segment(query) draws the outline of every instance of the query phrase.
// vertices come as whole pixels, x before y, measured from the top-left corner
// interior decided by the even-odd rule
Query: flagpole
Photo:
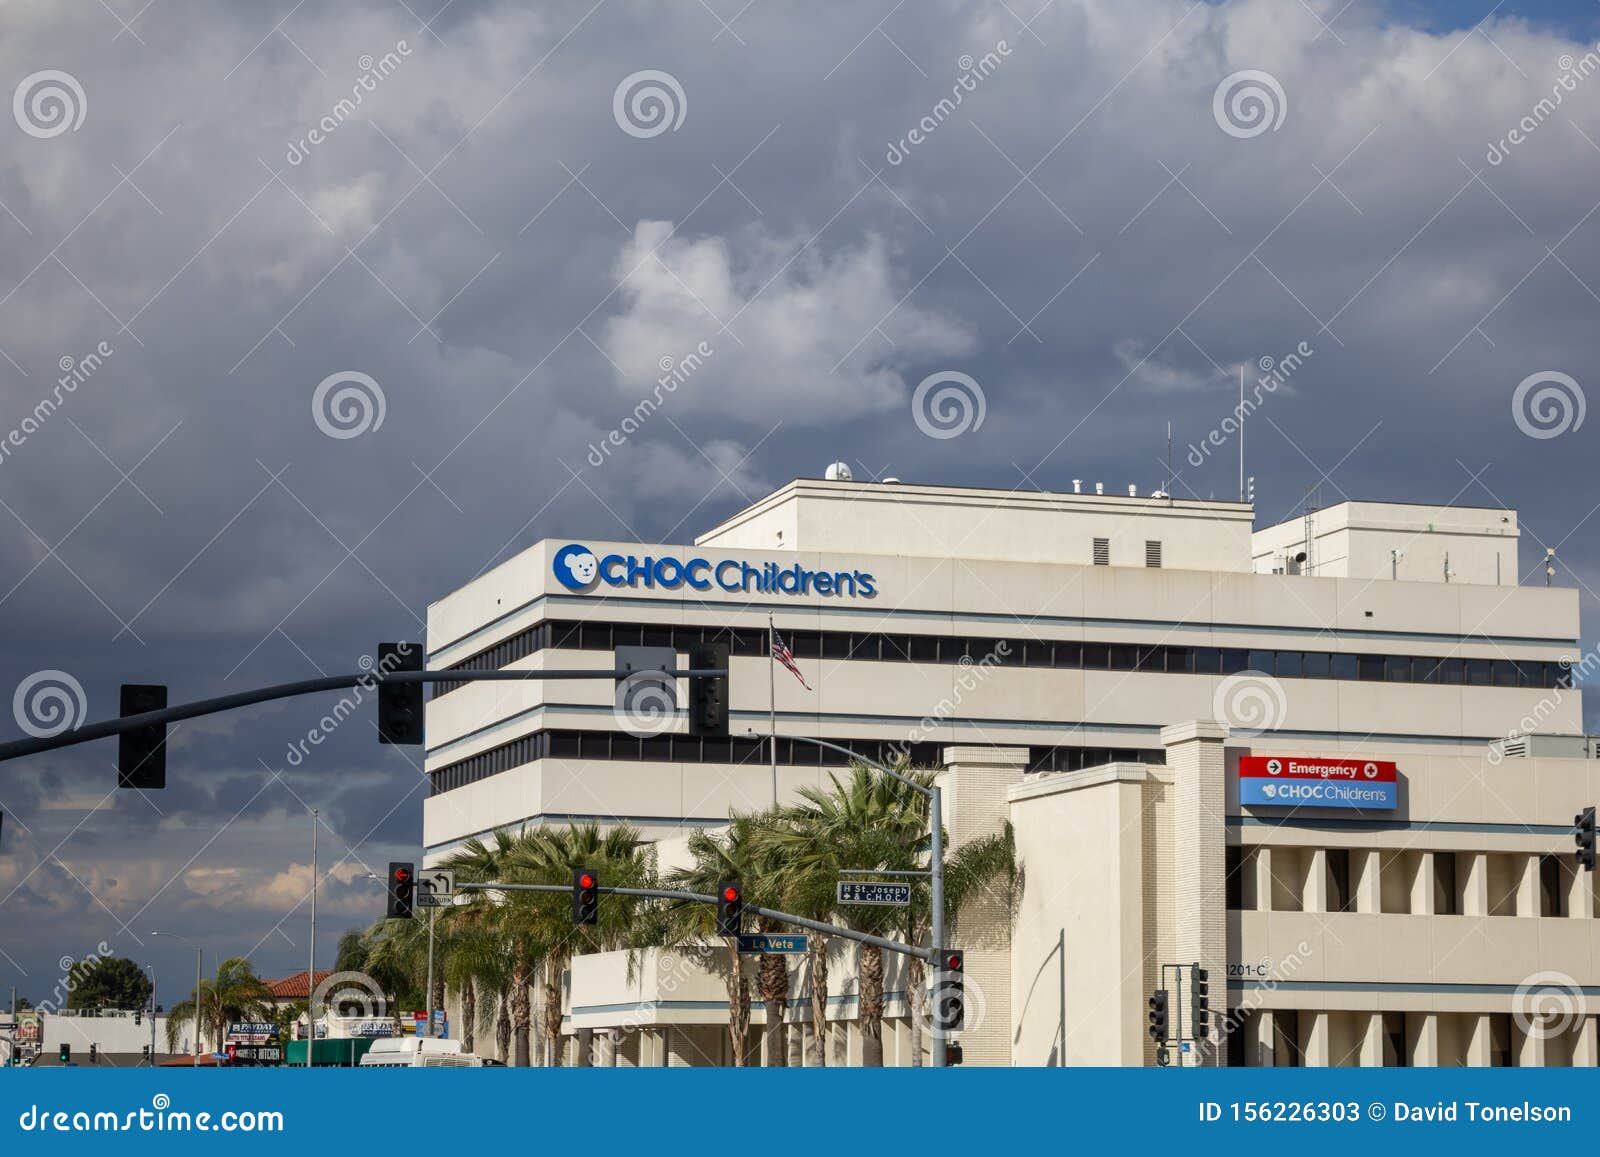
[[[777,741],[776,726],[775,693],[775,630],[772,614],[769,615],[769,721],[772,799],[774,810],[778,805]]]

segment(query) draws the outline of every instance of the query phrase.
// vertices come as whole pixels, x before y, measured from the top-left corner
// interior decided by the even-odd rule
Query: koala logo
[[[1269,759],[1266,765],[1266,769],[1270,775],[1276,776],[1280,774],[1283,769],[1281,760],[1276,759]]]
[[[1276,798],[1277,792],[1277,785],[1273,783],[1269,782],[1262,786],[1262,796],[1267,799],[1272,799]]]
[[[553,560],[553,571],[558,581],[569,590],[584,592],[592,589],[598,581],[599,560],[587,547],[579,544],[569,544],[557,552]]]

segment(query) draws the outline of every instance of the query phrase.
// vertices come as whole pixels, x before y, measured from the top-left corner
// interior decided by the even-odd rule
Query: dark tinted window
[[[1518,675],[1515,664],[1507,660],[1492,661],[1492,675],[1493,683],[1498,686],[1516,686],[1518,682]]]
[[[1362,655],[1357,657],[1357,679],[1364,681],[1381,681],[1384,677],[1384,660],[1382,656],[1370,655]]]
[[[1248,664],[1250,669],[1258,671],[1272,676],[1275,672],[1275,652],[1263,650],[1251,650],[1249,654]]]
[[[1277,677],[1299,677],[1302,673],[1302,657],[1299,652],[1286,651],[1277,653]]]
[[[939,657],[939,641],[936,637],[928,636],[914,635],[909,637],[909,646],[910,656],[914,661],[923,662],[937,662]]]
[[[1249,651],[1237,649],[1223,649],[1222,654],[1222,674],[1226,675],[1239,673],[1248,669]]]
[[[1331,658],[1329,654],[1320,652],[1311,652],[1303,654],[1302,671],[1303,677],[1320,678],[1330,677],[1331,672]]]
[[[1170,673],[1187,673],[1193,670],[1193,656],[1192,649],[1186,647],[1173,646],[1165,648],[1165,670]]]
[[[1466,661],[1467,683],[1474,685],[1488,685],[1491,680],[1491,661],[1484,659],[1472,659]]]
[[[1083,647],[1083,668],[1088,669],[1106,669],[1109,662],[1109,649],[1107,644],[1085,643]]]
[[[1114,644],[1109,647],[1109,667],[1114,670],[1133,670],[1135,665],[1136,648],[1131,645]]]
[[[1393,682],[1410,682],[1412,677],[1412,662],[1409,657],[1399,656],[1390,656],[1385,659],[1386,680]]]
[[[1193,652],[1193,669],[1196,674],[1215,674],[1219,672],[1221,661],[1221,652],[1214,648],[1195,648]]]

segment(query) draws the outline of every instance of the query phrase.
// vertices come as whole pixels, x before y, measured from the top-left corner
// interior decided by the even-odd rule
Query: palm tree
[[[786,823],[779,828],[799,900],[815,908],[832,905],[832,891],[841,869],[887,872],[922,871],[928,866],[929,799],[919,788],[931,787],[937,772],[912,768],[903,759],[894,770],[912,782],[905,783],[856,763],[846,777],[830,776],[831,790],[801,789],[802,802],[786,809]],[[945,857],[945,907],[948,926],[967,900],[998,885],[1009,912],[1016,876],[1013,837],[1009,825],[999,834],[969,842]],[[857,930],[880,936],[904,933],[912,944],[920,944],[930,931],[931,895],[925,876],[913,885],[911,909],[903,914],[891,908],[853,908],[835,916]],[[884,1006],[882,950],[868,944],[859,949],[859,1021],[863,1036],[863,1065],[878,1066],[882,1063],[881,1027]],[[920,958],[908,957],[904,985],[910,1010],[913,1064],[920,1064],[925,971]],[[820,1002],[813,982],[814,1018]]]
[[[667,887],[713,895],[724,881],[740,880],[745,904],[762,907],[776,906],[782,893],[774,843],[765,836],[774,821],[774,813],[732,814],[727,828],[714,832],[695,829],[686,843],[693,865],[669,873]],[[787,1055],[786,1013],[788,992],[787,969],[782,956],[764,956],[758,973],[766,1016],[767,1065],[785,1066]],[[728,958],[729,1041],[735,1067],[745,1066],[751,994],[743,960],[735,937],[724,937]],[[704,942],[713,934],[715,910],[703,904],[688,904],[673,910],[678,938]],[[778,925],[764,918],[758,926],[766,933],[775,930]]]
[[[245,958],[235,957],[221,961],[215,978],[202,981],[197,991],[170,1010],[167,1023],[167,1045],[169,1051],[174,1051],[184,1021],[196,1019],[197,1005],[199,1009],[198,1023],[212,1025],[215,1042],[221,1043],[228,1023],[235,1021],[269,1021],[273,1019],[273,995]],[[199,1052],[201,1047],[198,1031],[194,1051]]]
[[[497,1042],[501,1059],[514,1052],[512,1063],[521,1068],[530,1064],[531,1012],[529,990],[545,949],[532,920],[530,898],[518,893],[485,896],[459,911],[453,909],[450,917],[472,927],[463,944],[463,960],[446,964],[446,971],[473,979],[475,994],[479,982],[497,996]],[[487,840],[475,836],[440,866],[454,869],[464,882],[533,882],[514,879],[524,848],[533,837],[532,829],[517,833],[500,828]]]
[[[521,930],[542,952],[544,971],[544,1023],[547,1061],[552,1067],[561,1065],[562,1025],[562,983],[575,950],[600,951],[626,943],[638,901],[610,895],[600,904],[598,924],[591,926],[574,926],[568,897],[556,894],[508,893],[507,906],[514,915],[513,926]],[[641,887],[650,883],[653,875],[639,830],[623,823],[603,832],[597,823],[528,829],[515,841],[508,859],[508,882],[571,885],[574,870],[581,867],[594,870],[605,887]],[[517,1016],[517,1001],[525,992],[513,982],[513,1018]]]

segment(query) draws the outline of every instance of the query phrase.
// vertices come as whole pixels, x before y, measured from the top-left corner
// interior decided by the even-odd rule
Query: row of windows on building
[[[878,632],[785,631],[784,638],[797,658],[937,663],[980,662],[1003,666],[1228,675],[1253,669],[1280,678],[1311,678],[1375,682],[1551,688],[1570,686],[1570,674],[1563,663],[1542,660],[1457,658],[1302,650],[1274,650],[1092,642],[1073,642],[975,636],[943,636]],[[622,645],[670,646],[683,653],[692,643],[727,641],[734,656],[764,656],[767,652],[766,630],[756,628],[725,628],[633,623],[557,621],[539,623],[449,668],[453,670],[497,670],[544,648],[607,651]],[[461,687],[463,683],[435,684],[435,698]]]
[[[675,734],[643,737],[602,730],[550,729],[534,732],[430,772],[431,794],[442,794],[539,759],[554,758],[591,760],[764,765],[772,758],[766,740],[751,738],[711,738]],[[1165,749],[1112,748],[1062,745],[1030,747],[1029,772],[1068,771],[1119,761],[1164,764]],[[902,757],[919,767],[941,766],[943,744],[935,742],[901,743],[850,738],[830,740],[872,760],[892,765]],[[844,754],[803,741],[778,739],[778,764],[789,767],[844,767],[850,762]]]

